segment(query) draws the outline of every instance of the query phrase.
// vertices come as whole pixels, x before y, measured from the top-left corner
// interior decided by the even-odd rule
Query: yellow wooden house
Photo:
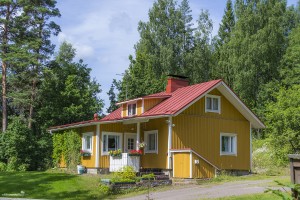
[[[221,79],[193,85],[189,85],[185,77],[177,76],[168,77],[166,91],[117,103],[120,107],[99,121],[96,116],[93,120],[53,127],[48,130],[52,132],[68,129],[77,129],[82,138],[82,149],[91,152],[91,156],[82,158],[82,164],[90,170],[98,171],[110,168],[112,164],[109,154],[110,150],[120,149],[125,153],[138,148],[141,143],[146,144],[143,150],[143,154],[139,158],[139,169],[159,169],[173,177],[186,178],[213,178],[219,170],[228,170],[243,173],[251,172],[252,153],[251,130],[265,128],[264,124],[257,117],[238,97]]]

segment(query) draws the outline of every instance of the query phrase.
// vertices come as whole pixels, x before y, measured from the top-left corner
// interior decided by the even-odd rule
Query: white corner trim
[[[96,127],[96,154],[95,167],[98,168],[99,168],[100,164],[99,166],[99,152],[100,148],[99,150],[100,142],[100,124],[97,124]]]
[[[193,161],[192,156],[192,152],[190,152],[190,178],[194,178],[192,176],[193,162],[191,161]]]
[[[252,149],[252,130],[251,126],[252,128],[251,123],[250,121],[250,170],[252,173],[252,165],[253,167],[252,158],[252,152],[253,154]]]
[[[158,154],[158,130],[152,130],[148,131],[144,131],[144,140],[146,144],[147,145],[148,143],[148,139],[146,135],[153,133],[157,134],[156,135],[156,150],[152,150],[150,151],[146,149],[148,148],[146,145],[145,151],[144,149],[144,154],[149,153],[154,153]]]
[[[173,127],[172,116],[170,116],[168,122],[168,160],[167,158],[168,169],[171,169],[171,164],[170,159],[171,161],[171,154],[170,150],[172,149],[172,129]]]

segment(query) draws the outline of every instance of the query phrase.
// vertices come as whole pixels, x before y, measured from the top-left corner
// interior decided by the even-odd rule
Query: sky
[[[101,86],[102,92],[99,97],[104,100],[105,105],[103,111],[106,114],[106,109],[109,105],[108,95],[107,94],[113,79],[121,80],[121,76],[117,75],[122,73],[129,67],[129,55],[134,55],[134,46],[140,38],[137,29],[139,21],[148,21],[148,10],[152,7],[154,0],[90,0],[86,1],[78,0],[63,0],[57,2],[57,7],[61,13],[61,17],[53,20],[60,25],[62,31],[57,37],[53,37],[52,41],[58,47],[64,41],[71,43],[77,52],[76,60],[83,59],[84,63],[91,69],[91,77],[96,79]],[[189,3],[192,13],[193,19],[195,24],[201,9],[208,10],[214,26],[213,35],[216,35],[225,9],[226,0],[190,0]],[[297,0],[288,0],[288,5],[296,4]]]

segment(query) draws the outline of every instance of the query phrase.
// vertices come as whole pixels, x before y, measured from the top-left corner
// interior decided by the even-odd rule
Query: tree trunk
[[[2,117],[3,115],[2,122],[2,131],[5,132],[7,128],[7,105],[6,92],[7,94],[6,89],[6,74],[7,66],[5,61],[2,61]]]

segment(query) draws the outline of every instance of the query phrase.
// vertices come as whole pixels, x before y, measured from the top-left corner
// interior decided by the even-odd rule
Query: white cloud
[[[105,101],[106,106],[110,105],[106,92],[108,91],[113,78],[120,79],[116,74],[124,72],[128,67],[129,63],[128,56],[134,53],[133,47],[139,39],[139,35],[137,29],[138,21],[148,21],[148,12],[155,0],[116,0],[112,1],[94,0],[85,1],[75,0],[58,1],[58,8],[60,9],[62,16],[57,22],[61,26],[62,31],[57,38],[54,39],[57,45],[65,40],[73,44],[77,51],[77,58],[82,58],[87,65],[92,68],[92,74],[102,86],[103,91],[101,96]],[[197,0],[191,0],[190,5],[193,12],[194,19],[196,19],[198,14],[198,10],[203,7],[205,9],[204,5],[210,3],[210,0],[201,1],[201,5]],[[225,3],[222,1],[221,5],[223,11]],[[211,13],[210,7],[207,7]]]

